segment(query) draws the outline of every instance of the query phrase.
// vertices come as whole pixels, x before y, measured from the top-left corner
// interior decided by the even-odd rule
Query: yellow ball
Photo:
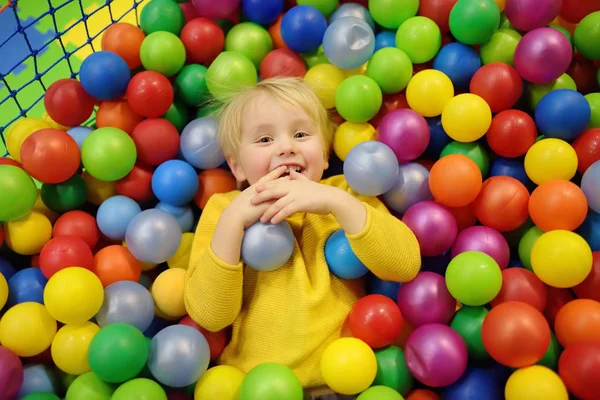
[[[340,160],[344,161],[348,153],[357,145],[364,142],[374,140],[376,139],[377,133],[374,127],[369,123],[357,123],[345,122],[340,124],[336,130],[333,139],[333,149],[335,153]]]
[[[240,386],[244,378],[245,374],[236,368],[225,365],[220,365],[208,369],[202,376],[196,384],[194,392],[194,400],[211,400],[215,399],[224,400],[237,400]]]
[[[86,171],[82,175],[83,180],[86,184],[87,192],[87,201],[95,205],[101,205],[103,201],[113,196],[117,195],[115,182],[111,181],[103,181],[99,180],[92,176]]]
[[[48,281],[44,290],[44,303],[50,314],[57,320],[65,324],[81,324],[92,318],[101,308],[104,298],[104,290],[101,281],[94,273],[87,269],[79,267],[69,267],[56,272]]]
[[[559,288],[570,288],[579,284],[588,276],[591,271],[593,264],[593,256],[592,251],[588,243],[580,236],[574,232],[563,230],[554,230],[542,234],[535,242],[531,251],[531,263],[533,271],[539,279],[548,285]]]
[[[184,278],[187,270],[179,268],[165,270],[157,276],[151,288],[151,293],[155,302],[156,307],[165,315],[171,317],[182,317],[187,314],[184,303]]]
[[[492,113],[490,108],[486,101],[478,95],[468,93],[455,96],[447,103],[442,112],[441,121],[444,130],[448,136],[456,141],[466,143],[473,142],[483,137],[491,125],[492,119]]]
[[[7,310],[0,320],[0,345],[12,350],[17,356],[24,357],[31,357],[39,354],[46,350],[50,346],[57,331],[57,325],[56,321],[49,313],[45,306],[36,302],[23,302],[15,305]]]
[[[39,188],[37,191],[37,197],[36,202],[32,210],[32,211],[36,211],[44,215],[48,218],[51,223],[54,223],[59,216],[59,214],[53,211],[46,206],[41,197],[41,191]]]
[[[446,105],[454,96],[454,88],[452,82],[448,76],[441,71],[430,69],[426,69],[415,74],[408,83],[406,90],[406,98],[410,108],[425,117],[433,117],[441,115]]]
[[[36,211],[33,211],[21,219],[7,222],[4,227],[5,235],[5,239],[7,246],[17,254],[26,255],[34,255],[40,253],[43,247],[52,237],[52,226],[48,217]]]
[[[545,138],[537,142],[527,151],[524,161],[524,166],[526,173],[531,180],[538,185],[551,180],[570,180],[574,177],[577,170],[578,162],[578,158],[576,153],[572,146],[567,142],[563,140],[554,138]]]
[[[181,242],[179,247],[175,254],[170,258],[167,261],[169,268],[178,268],[187,269],[189,265],[190,255],[193,241],[194,237],[194,233],[190,232],[183,233]]]
[[[552,370],[543,366],[535,365],[528,367],[519,369],[512,373],[506,383],[505,388],[505,400],[568,400],[569,396],[566,388],[560,377]]]
[[[335,107],[335,95],[338,87],[346,77],[345,71],[331,64],[319,64],[314,66],[307,71],[304,77],[304,80],[307,85],[313,89],[320,99],[324,107],[328,109]]]
[[[3,274],[0,273],[0,310],[2,310],[6,303],[8,298],[9,290],[8,286],[7,281]]]
[[[375,355],[373,351],[366,343],[359,339],[351,337],[344,337],[336,340],[329,345],[323,353],[320,364],[321,373],[326,384],[334,391],[342,394],[351,395],[359,393],[367,389],[373,382],[376,376],[377,370],[377,363]]]
[[[72,324],[66,325],[59,329],[55,336],[51,346],[51,352],[52,358],[56,366],[65,373],[73,375],[80,375],[91,370],[88,361],[88,349],[91,341],[100,329],[100,327],[94,323],[88,321],[81,324]]]
[[[38,130],[50,128],[52,127],[48,122],[41,119],[33,118],[22,118],[12,125],[6,134],[6,147],[11,157],[17,161],[21,162],[20,155],[20,150],[23,143],[31,134]]]
[[[368,61],[362,65],[356,68],[349,70],[343,70],[347,78],[348,77],[356,75],[366,75],[366,73],[368,65]]]
[[[69,127],[60,124],[55,121],[45,112],[42,117],[42,121],[43,120],[49,124],[53,128],[66,131],[67,129],[68,131]]]

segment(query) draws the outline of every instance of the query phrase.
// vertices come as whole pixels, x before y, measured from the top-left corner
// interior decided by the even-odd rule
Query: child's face
[[[281,104],[266,94],[261,94],[250,104],[245,108],[242,118],[243,122],[241,142],[237,161],[230,159],[228,161],[232,171],[238,181],[247,180],[250,185],[255,183],[269,172],[281,165],[286,165],[292,168],[299,168],[301,173],[313,181],[319,181],[322,177],[324,170],[328,168],[328,163],[324,156],[322,134],[300,105]]]

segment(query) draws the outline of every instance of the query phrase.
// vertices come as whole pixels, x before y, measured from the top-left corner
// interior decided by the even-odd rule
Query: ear
[[[240,163],[232,157],[228,156],[227,155],[226,160],[232,173],[238,182],[242,182],[246,181],[246,177]]]

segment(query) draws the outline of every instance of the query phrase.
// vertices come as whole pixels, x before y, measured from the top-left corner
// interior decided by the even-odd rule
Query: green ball
[[[290,368],[281,364],[272,362],[266,362],[256,366],[249,371],[244,378],[239,389],[239,400],[253,400],[257,399],[266,400],[303,400],[303,388],[298,378]]]
[[[472,360],[488,360],[490,357],[482,342],[481,330],[483,322],[489,310],[482,306],[476,307],[464,306],[456,312],[451,322],[450,327],[456,331],[463,339],[467,347],[469,359]]]
[[[597,79],[599,86],[600,84],[600,67],[597,72]]]
[[[490,40],[499,27],[501,18],[499,9],[494,0],[458,0],[451,10],[449,17],[449,23],[450,31],[457,40],[467,45],[484,44]]]
[[[150,379],[144,378],[136,378],[124,383],[117,388],[111,400],[166,400],[168,399],[165,391],[158,383]]]
[[[588,102],[590,106],[591,112],[591,117],[589,125],[588,123],[588,128],[596,128],[600,127],[600,93],[596,92],[597,93],[590,93],[584,96]]]
[[[78,400],[82,399],[91,400],[110,400],[115,390],[115,385],[107,383],[101,380],[95,373],[90,371],[78,376],[69,387],[66,393],[65,400]]]
[[[268,31],[263,27],[253,22],[243,22],[234,26],[227,34],[225,42],[225,51],[239,52],[249,58],[258,70],[262,61],[267,54],[273,50],[273,41]]]
[[[135,164],[137,156],[137,152],[135,144],[133,140],[127,133],[120,129],[111,127],[104,127],[92,131],[86,138],[83,143],[81,151],[82,164],[89,174],[97,179],[104,181],[116,181],[126,176],[133,168]]]
[[[368,76],[360,75],[354,75],[347,78],[338,86],[335,96],[335,106],[340,116],[350,123],[362,123],[366,122],[375,116],[378,112],[382,104],[383,99],[382,92],[376,81]]]
[[[6,222],[19,219],[27,215],[33,208],[37,199],[37,189],[35,183],[29,174],[22,169],[13,165],[5,165],[0,165],[0,222]]]
[[[320,64],[328,64],[329,62],[327,58],[324,53],[323,45],[320,45],[316,52],[308,53],[303,53],[299,55],[303,58],[309,69],[313,67]]]
[[[501,232],[507,241],[511,249],[518,249],[519,242],[525,233],[534,225],[531,219],[532,218],[528,218],[525,223],[513,230],[508,232]]]
[[[404,350],[391,344],[390,346],[375,351],[377,363],[377,373],[372,385],[382,385],[391,388],[401,394],[404,395],[408,394],[414,385],[414,379],[408,368],[405,357]]]
[[[207,67],[199,64],[190,64],[183,67],[179,72],[175,80],[174,85],[175,95],[184,102],[190,106],[198,107],[210,96],[206,83],[206,75]]]
[[[600,10],[586,15],[577,25],[574,32],[574,40],[577,51],[590,60],[600,60]]]
[[[576,91],[577,89],[575,81],[567,74],[563,73],[561,76],[551,83],[543,85],[535,84],[529,84],[528,87],[529,103],[534,112],[540,100],[547,94],[552,91],[560,89],[571,89]]]
[[[475,162],[481,171],[483,177],[487,176],[490,164],[490,157],[484,146],[481,143],[477,142],[462,143],[462,142],[453,141],[444,147],[441,153],[440,158],[453,154],[460,154],[468,157]]]
[[[155,32],[164,31],[172,33],[176,35],[180,34],[186,22],[183,11],[179,5],[172,0],[150,0],[141,11],[140,20],[140,26],[143,32],[147,35]]]
[[[407,20],[412,17],[416,16],[419,8],[419,0],[404,0],[400,1],[396,0],[369,0],[368,7],[370,13],[376,23],[387,29],[396,29],[402,25]]]
[[[115,323],[103,326],[94,337],[89,345],[88,354],[88,359],[91,370],[102,380],[109,383],[119,383],[127,381],[137,376],[142,370],[146,364],[149,348],[147,340],[143,333],[133,326],[126,323]]]
[[[366,75],[375,80],[384,94],[391,94],[399,92],[406,88],[413,74],[413,65],[409,56],[400,49],[391,47],[381,49],[374,53],[367,65]]]
[[[298,5],[306,5],[311,6],[316,8],[326,17],[330,15],[338,6],[338,0],[297,0],[296,3]]]
[[[53,393],[45,392],[35,392],[27,395],[23,397],[20,397],[20,400],[60,400],[60,398],[54,394]]]
[[[163,117],[173,124],[180,134],[190,120],[190,112],[186,104],[184,104],[180,99],[175,99]]]
[[[575,43],[574,44],[574,39],[570,32],[564,28],[560,26],[554,25],[550,25],[549,27],[560,31],[561,32],[568,38],[571,44],[572,48],[573,49],[574,49]]]
[[[426,17],[420,16],[408,18],[399,28],[396,33],[396,47],[405,52],[414,64],[423,64],[433,59],[440,49],[442,39],[440,30],[437,24],[432,20]]]
[[[146,70],[157,72],[167,77],[173,76],[179,72],[185,64],[186,56],[186,51],[181,39],[172,33],[171,32],[155,32],[150,34],[144,39],[140,48],[140,57],[142,64]]]
[[[516,30],[508,29],[500,29],[495,32],[487,43],[481,45],[480,50],[480,56],[483,64],[489,64],[493,62],[502,62],[514,66],[514,54],[517,46],[522,37]]]
[[[209,67],[206,73],[206,81],[209,92],[218,99],[229,94],[233,91],[249,86],[256,85],[258,77],[256,68],[251,60],[243,54],[231,51],[222,51],[216,58]]]
[[[529,228],[521,238],[518,244],[518,251],[519,259],[525,268],[531,271],[533,271],[531,263],[531,251],[534,244],[540,236],[545,232],[536,226],[532,226],[534,227]]]
[[[551,330],[551,340],[548,348],[546,352],[542,358],[535,364],[545,366],[555,371],[557,371],[558,361],[563,350],[558,341],[554,333]]]
[[[464,305],[473,306],[479,306],[488,303],[497,296],[502,286],[502,274],[500,268],[495,260],[490,256],[482,252],[476,251],[468,251],[459,254],[449,262],[445,275],[447,288],[452,296]]]
[[[372,386],[360,394],[355,400],[403,400],[404,398],[401,394],[394,390],[388,387],[384,386]]]
[[[84,205],[87,199],[87,185],[81,176],[77,174],[67,180],[57,184],[51,184],[43,183],[41,189],[41,197],[44,204],[50,209],[58,213],[62,213],[80,208]]]

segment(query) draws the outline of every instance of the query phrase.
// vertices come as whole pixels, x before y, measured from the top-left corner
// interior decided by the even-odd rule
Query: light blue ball
[[[87,137],[87,136],[94,130],[90,128],[85,126],[78,126],[70,129],[66,131],[76,142],[80,150],[82,146],[84,141]]]
[[[179,247],[182,237],[182,231],[176,219],[172,215],[165,211],[156,208],[143,211],[134,217],[127,228],[125,238],[127,247],[135,258],[143,262],[158,264],[165,262],[175,254]]]
[[[128,226],[134,217],[142,211],[138,203],[129,197],[118,195],[109,198],[102,202],[97,212],[96,218],[98,227],[104,235],[113,240],[121,240],[125,238],[125,234]]]
[[[160,384],[175,388],[185,387],[197,382],[207,369],[210,361],[210,349],[207,340],[197,329],[181,324],[175,324],[160,330],[151,340],[147,364],[152,375]]]
[[[57,394],[57,375],[54,368],[48,365],[37,363],[31,363],[23,365],[23,382],[16,397],[18,400],[29,394],[36,393],[48,393]]]
[[[396,155],[390,147],[383,143],[378,141],[367,141],[354,146],[344,161],[343,168],[343,173],[347,182],[353,190],[362,195],[367,196],[378,196],[385,193],[392,188],[396,181],[399,173],[399,166]]]
[[[180,151],[186,162],[199,169],[211,169],[219,167],[226,160],[218,143],[218,121],[210,117],[202,117],[191,121],[186,125],[181,134],[180,139]]]
[[[391,188],[383,194],[383,198],[386,205],[397,213],[402,214],[411,206],[421,201],[430,200],[434,200],[429,188],[429,170],[420,164],[415,162],[409,162],[399,166],[399,173],[395,182]]]
[[[323,40],[323,51],[328,61],[332,64],[344,70],[349,70],[360,67],[368,61],[374,53],[375,45],[375,37],[373,31],[367,22],[361,19],[353,17],[345,17],[337,20],[330,24],[325,33]]]
[[[330,15],[329,20],[329,24],[333,23],[333,22],[342,18],[349,17],[354,17],[362,20],[366,22],[374,33],[375,29],[375,23],[372,17],[367,8],[357,3],[346,3],[341,5]],[[394,41],[395,39],[395,33],[394,35]]]
[[[361,277],[368,273],[368,269],[356,256],[351,248],[350,244],[343,230],[338,230],[329,236],[325,245],[325,257],[330,271],[339,278],[346,279],[356,279]]]
[[[151,183],[154,194],[161,201],[176,206],[184,206],[192,200],[199,188],[198,175],[195,169],[188,163],[184,161],[172,159],[162,163],[156,169],[153,174]]]
[[[149,327],[153,320],[155,311],[153,298],[149,291],[142,284],[131,281],[123,280],[108,285],[104,290],[104,298],[102,306],[95,317],[100,328],[113,323],[126,323],[131,325],[143,332]]]
[[[375,39],[375,46],[374,53],[383,48],[392,47],[396,48],[396,32],[392,31],[381,31],[376,35]]]
[[[287,221],[283,221],[275,225],[268,223],[264,224],[258,221],[246,229],[243,237],[241,249],[241,256],[244,263],[254,269],[260,271],[273,271],[283,266],[290,258],[294,249],[295,243],[295,238],[292,229]]]
[[[159,202],[154,208],[160,209],[167,212],[175,217],[181,228],[182,232],[190,232],[193,230],[194,220],[194,215],[192,210],[190,206],[174,206],[163,202]]]
[[[584,173],[582,177],[580,186],[586,197],[588,204],[589,208],[596,212],[596,213],[600,213],[600,161],[596,161],[591,165],[588,168]]]

